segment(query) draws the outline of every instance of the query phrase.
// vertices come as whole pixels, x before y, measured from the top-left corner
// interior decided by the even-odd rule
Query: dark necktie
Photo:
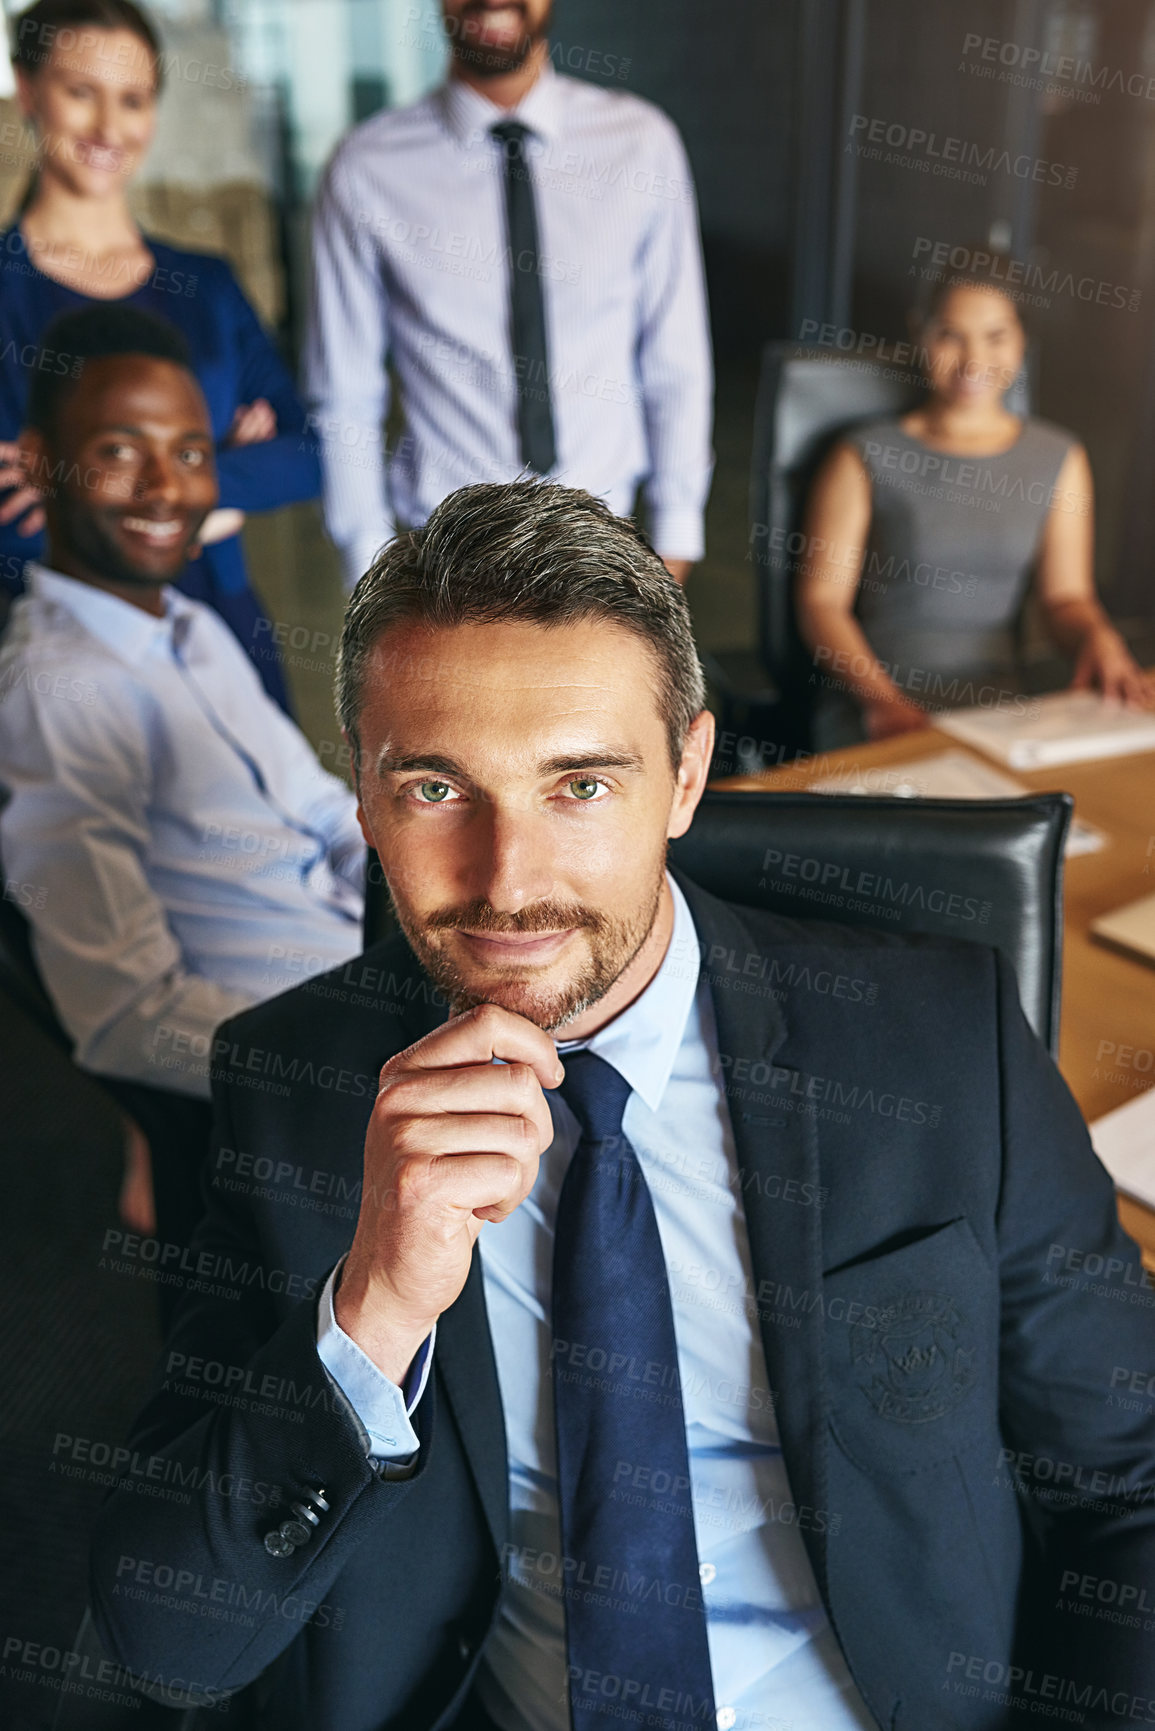
[[[557,458],[550,390],[544,299],[540,269],[540,248],[533,183],[523,144],[529,129],[517,121],[494,124],[490,133],[501,143],[504,154],[508,241],[510,256],[510,329],[518,392],[518,422],[521,462],[540,475],[551,473]]]
[[[714,1700],[691,1501],[687,1446],[669,1285],[652,1200],[634,1150],[621,1131],[630,1088],[616,1069],[591,1051],[562,1055],[567,1074],[560,1091],[583,1129],[558,1199],[553,1269],[553,1371],[572,1731],[607,1731],[606,1708],[627,1708],[629,1719],[668,1731],[692,1723],[707,1729],[714,1725]]]

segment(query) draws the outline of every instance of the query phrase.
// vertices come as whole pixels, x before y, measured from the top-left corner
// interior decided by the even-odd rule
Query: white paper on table
[[[1091,1139],[1096,1152],[1119,1189],[1147,1206],[1155,1208],[1155,1088],[1147,1090],[1089,1125]]]
[[[808,791],[917,798],[985,799],[1027,797],[1033,790],[957,747],[924,759],[876,767],[857,767],[811,782]],[[1107,836],[1100,830],[1075,818],[1069,830],[1065,852],[1069,856],[1097,851],[1106,845]]]
[[[932,724],[963,742],[1015,768],[1028,769],[1155,750],[1155,713],[1128,707],[1089,691],[1062,691],[1039,697],[1021,698],[1022,710],[967,708],[934,714]]]

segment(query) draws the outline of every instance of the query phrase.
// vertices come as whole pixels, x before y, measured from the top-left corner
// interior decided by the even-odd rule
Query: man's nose
[[[548,842],[549,821],[528,803],[499,806],[492,802],[482,807],[482,819],[471,856],[471,887],[498,912],[515,912],[549,897],[555,889],[555,875]]]
[[[183,494],[183,475],[178,465],[163,454],[154,453],[146,460],[139,474],[135,491],[138,499],[143,501],[150,499],[166,501],[175,503]]]

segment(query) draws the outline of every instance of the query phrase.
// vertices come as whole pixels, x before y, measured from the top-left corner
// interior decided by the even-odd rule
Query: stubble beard
[[[513,915],[499,915],[483,901],[438,911],[422,922],[393,895],[393,907],[404,935],[433,983],[448,999],[454,1015],[483,1004],[493,1004],[525,1018],[550,1033],[570,1024],[605,996],[637,956],[652,931],[660,903],[663,875],[659,873],[652,893],[639,915],[622,920],[578,904],[542,902]],[[462,929],[488,935],[579,929],[589,933],[587,959],[572,979],[550,986],[535,986],[531,971],[514,967],[492,969],[483,984],[467,982],[451,955],[436,942],[436,933]]]
[[[526,29],[513,46],[506,48],[484,44],[469,37],[459,22],[450,36],[452,54],[456,61],[480,78],[495,78],[519,71],[525,64],[535,47],[548,34],[549,16],[548,11],[538,27]]]

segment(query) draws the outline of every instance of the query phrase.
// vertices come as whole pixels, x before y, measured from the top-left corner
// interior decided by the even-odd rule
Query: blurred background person
[[[13,22],[13,59],[22,111],[37,133],[38,165],[14,226],[0,235],[0,292],[5,340],[0,355],[0,488],[0,558],[8,590],[19,592],[21,563],[43,552],[43,508],[19,468],[15,443],[36,369],[70,364],[69,357],[45,355],[41,335],[51,318],[88,301],[116,301],[162,314],[184,332],[209,409],[216,446],[221,501],[203,527],[200,553],[176,579],[183,593],[209,604],[224,618],[256,665],[268,693],[287,710],[288,696],[272,633],[248,580],[240,533],[246,515],[316,496],[321,485],[316,452],[292,378],[223,258],[171,246],[142,233],[128,208],[127,189],[152,140],[161,81],[161,43],[153,22],[130,0],[40,0]]]
[[[412,106],[371,116],[339,145],[321,187],[314,220],[314,289],[305,367],[308,396],[322,442],[326,523],[352,585],[399,524],[418,527],[443,497],[465,483],[508,480],[528,471],[588,489],[621,515],[630,513],[642,486],[650,540],[680,582],[704,550],[703,515],[711,474],[712,366],[695,196],[686,153],[673,123],[650,102],[556,74],[547,50],[551,0],[442,0],[451,56],[448,82]],[[389,364],[396,374],[405,429],[384,463],[381,428],[390,405]]]
[[[1023,605],[1033,594],[1048,632],[1074,663],[1072,685],[1141,704],[1155,697],[1155,684],[1139,669],[1096,597],[1093,570],[1093,482],[1086,452],[1073,434],[1047,421],[1013,414],[1003,400],[1024,364],[1025,332],[1014,301],[989,273],[960,273],[937,285],[916,328],[929,391],[923,403],[902,417],[857,424],[833,448],[815,478],[808,501],[797,603],[799,627],[823,684],[839,688],[819,702],[821,748],[926,727],[928,704],[940,708],[993,702],[991,690],[1011,695],[1018,689]]]
[[[0,649],[0,851],[5,873],[44,891],[28,912],[35,962],[80,1066],[123,1087],[110,1088],[154,1144],[165,1139],[169,1216],[158,1220],[168,1238],[184,1243],[200,1209],[195,1173],[205,1145],[207,1113],[176,1120],[189,1131],[182,1159],[172,1157],[173,1114],[156,1108],[155,1090],[207,1102],[213,1035],[222,1019],[360,950],[365,850],[350,789],[322,769],[303,735],[270,699],[235,639],[212,610],[172,588],[218,502],[211,419],[179,330],[132,306],[105,304],[62,315],[43,333],[46,344],[77,359],[76,373],[35,373],[21,445],[25,459],[55,478],[45,492],[47,564],[32,563]]]

